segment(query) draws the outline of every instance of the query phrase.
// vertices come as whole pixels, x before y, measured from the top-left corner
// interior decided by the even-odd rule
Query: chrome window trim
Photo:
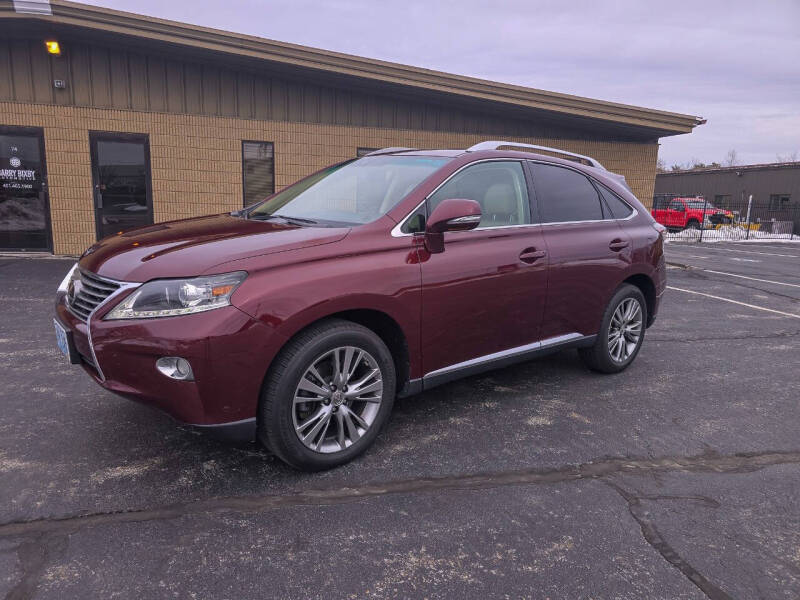
[[[99,279],[119,286],[119,288],[113,292],[105,299],[101,302],[91,311],[86,320],[88,341],[93,363],[101,382],[105,382],[106,379],[96,355],[92,336],[91,325],[96,312],[102,307],[106,305],[112,300],[120,295],[124,291],[130,290],[139,287],[143,283],[137,283],[121,281],[105,277],[92,273],[93,276]],[[65,300],[68,310],[70,309],[65,295]]]
[[[425,374],[423,379],[430,378],[500,359],[509,358],[526,353],[533,350],[543,349],[552,346],[586,337],[578,332],[571,333],[549,338],[532,343],[489,354],[464,361],[435,370]]]
[[[599,223],[614,222],[627,221],[633,219],[638,213],[637,209],[631,207],[633,211],[631,215],[623,219],[611,219],[589,220],[576,221],[554,222],[540,223],[541,226],[562,225],[578,224],[589,223]]]
[[[485,162],[507,161],[518,162],[526,161],[569,169],[574,171],[588,178],[592,184],[604,185],[599,182],[595,182],[589,175],[568,165],[558,164],[539,159],[505,158],[497,158],[483,159],[463,165],[442,182],[406,215],[390,232],[392,237],[404,237],[416,235],[415,233],[406,233],[401,230],[406,221],[434,194],[453,177],[469,166]],[[598,223],[614,221],[619,222],[630,221],[638,215],[638,210],[611,190],[608,190],[632,209],[632,213],[627,217],[620,219],[615,218],[611,219],[590,220],[530,223],[495,227],[478,227],[474,229],[456,233],[469,233],[480,231],[521,227],[530,227],[590,223]]]

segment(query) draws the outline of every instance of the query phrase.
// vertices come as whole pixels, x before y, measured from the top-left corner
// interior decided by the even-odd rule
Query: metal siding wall
[[[30,102],[34,101],[30,53],[29,43],[13,43],[10,47],[10,58],[13,88],[15,93],[14,100],[25,102]]]
[[[208,115],[215,115],[219,114],[219,72],[215,67],[207,65],[202,65],[202,113]]]
[[[62,42],[62,57],[50,57],[40,40],[18,40],[0,42],[0,100],[186,114],[394,129],[405,129],[505,136],[561,136],[567,139],[606,139],[610,136],[593,135],[588,128],[567,127],[445,105],[438,101],[429,102],[395,97],[391,94],[330,87],[311,80],[296,80],[196,61],[175,59],[159,54],[143,54],[137,51],[71,41]],[[52,80],[56,77],[68,80],[66,90],[54,90]]]
[[[53,93],[54,91],[49,57],[43,45],[38,45],[29,44],[30,52],[31,72],[34,100],[39,103],[53,103],[54,99]]]
[[[89,57],[90,77],[93,105],[99,107],[112,107],[111,98],[109,64],[108,51],[104,48],[92,45],[89,49]]]
[[[9,42],[5,40],[0,39],[0,100],[13,100],[15,96],[13,88]]]
[[[130,54],[128,58],[129,73],[129,77],[131,89],[131,108],[134,110],[149,110],[150,106],[149,102],[148,81],[148,70],[147,61],[144,56],[137,54]]]
[[[184,65],[180,62],[171,60],[166,62],[167,102],[167,112],[180,113],[186,112],[186,95],[184,77]]]
[[[154,57],[150,56],[147,60],[148,97],[151,110],[158,112],[166,112],[167,106],[167,87],[172,85],[172,81],[167,85],[166,76],[166,69],[164,60],[159,57]]]
[[[111,51],[109,55],[111,95],[111,103],[115,108],[124,109],[131,108],[131,96],[128,60],[127,54],[119,51]]]
[[[186,64],[184,69],[185,75],[185,104],[186,112],[190,114],[201,114],[203,105],[202,96],[202,69],[199,65],[193,64]]]
[[[767,202],[771,194],[791,194],[792,202],[800,200],[800,165],[796,168],[765,169],[754,171],[741,170],[742,176],[737,176],[735,172],[683,174],[678,175],[664,174],[656,175],[655,193],[702,194],[712,202],[715,195],[730,195],[733,201],[740,202],[751,194],[756,202]]]

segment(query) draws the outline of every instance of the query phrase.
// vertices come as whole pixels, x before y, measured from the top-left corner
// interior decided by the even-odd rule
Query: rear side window
[[[602,220],[603,216],[600,199],[594,187],[585,176],[568,168],[538,163],[531,163],[534,187],[536,191],[536,197],[540,210],[542,223],[549,223]]]
[[[674,200],[669,206],[669,209],[675,211],[679,211],[681,212],[685,210],[685,207],[682,201],[678,200]]]
[[[602,185],[598,184],[598,188],[602,197],[611,213],[607,218],[622,219],[629,217],[633,212],[632,208],[613,193]]]
[[[530,223],[530,208],[525,177],[521,163],[517,161],[492,161],[480,163],[467,167],[455,175],[428,199],[428,215],[442,200],[455,198],[476,200],[481,206],[482,214],[479,228],[520,225]]]

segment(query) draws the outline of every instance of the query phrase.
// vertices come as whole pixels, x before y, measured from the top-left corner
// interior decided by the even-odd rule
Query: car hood
[[[156,278],[197,276],[212,271],[216,265],[235,260],[261,255],[287,251],[339,241],[347,235],[349,228],[337,228],[296,226],[281,222],[247,220],[227,214],[223,214],[161,223],[120,233],[103,239],[87,249],[80,259],[80,266],[101,276],[122,281],[141,282]]]

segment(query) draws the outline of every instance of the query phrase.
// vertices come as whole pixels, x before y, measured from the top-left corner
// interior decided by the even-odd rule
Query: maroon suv
[[[545,148],[500,142],[485,142],[466,150],[386,149],[324,169],[256,204],[237,212],[157,224],[108,237],[88,248],[58,289],[55,325],[59,348],[104,388],[131,399],[159,407],[180,421],[234,437],[255,437],[289,464],[309,471],[331,467],[352,459],[371,445],[388,418],[395,397],[417,393],[448,381],[564,348],[577,348],[589,368],[609,374],[623,370],[633,361],[656,314],[665,285],[662,229],[618,177],[590,158]]]

